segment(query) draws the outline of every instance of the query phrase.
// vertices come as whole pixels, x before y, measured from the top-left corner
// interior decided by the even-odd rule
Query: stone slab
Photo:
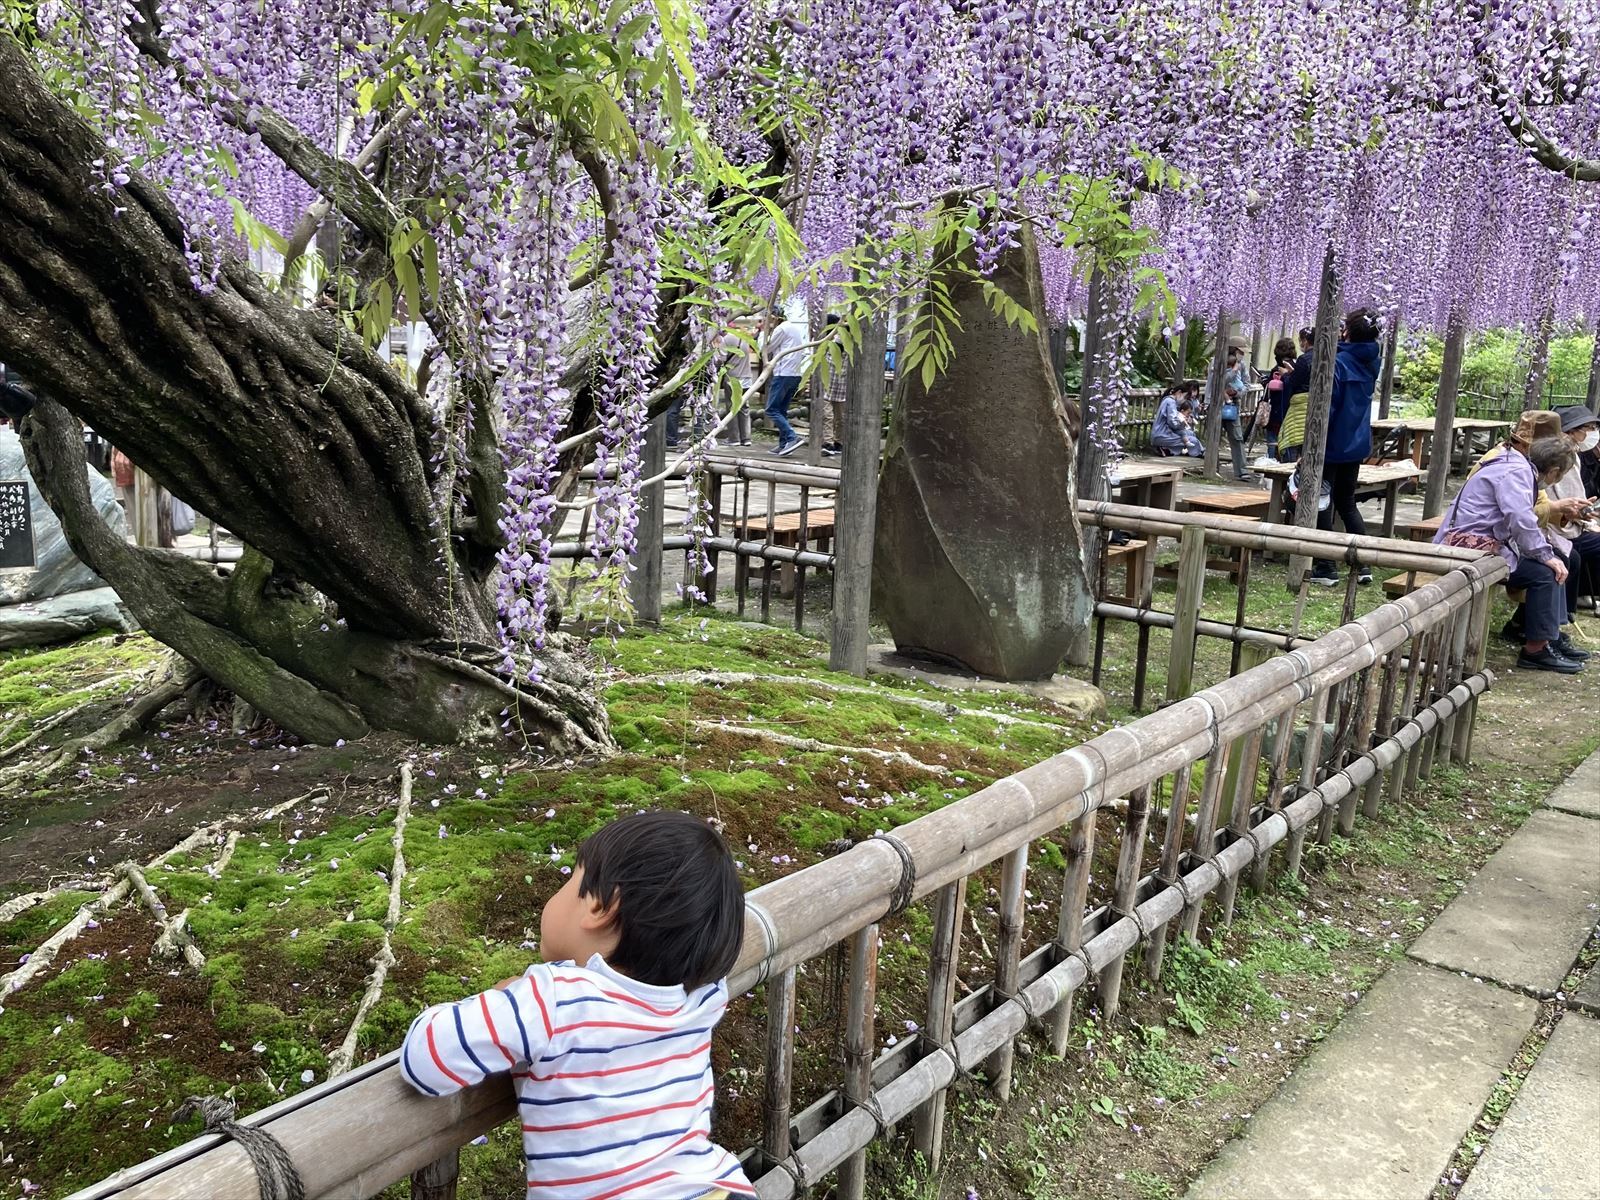
[[[1400,962],[1387,973],[1252,1118],[1247,1132],[1226,1146],[1188,1190],[1190,1200],[1425,1200],[1535,1021],[1538,1005],[1533,999],[1416,963]]]
[[[1092,684],[1065,676],[1058,675],[1045,680],[1027,681],[1006,681],[980,676],[948,664],[932,662],[903,655],[892,644],[881,643],[868,646],[868,671],[960,691],[1023,694],[1048,701],[1077,717],[1086,719],[1106,716],[1107,700],[1102,690]]]
[[[1546,806],[1579,815],[1600,818],[1600,750],[1588,756],[1551,794],[1546,801]]]
[[[1600,1017],[1600,963],[1590,968],[1587,976],[1569,998],[1570,1004]]]
[[[22,603],[0,605],[0,649],[49,645],[71,640],[105,628],[127,633],[136,627],[136,623],[124,607],[114,589],[103,586]]]
[[[45,599],[102,587],[104,582],[75,556],[54,513],[45,502],[28,471],[20,440],[11,428],[0,428],[0,479],[28,481],[31,500],[30,512],[34,538],[35,568],[0,574],[0,603],[8,604]],[[111,482],[86,463],[86,477],[93,505],[119,538],[126,536],[127,524]]]
[[[1559,812],[1539,810],[1492,856],[1464,890],[1410,947],[1411,957],[1437,966],[1487,978],[1543,996],[1554,996],[1600,916],[1600,821]]]
[[[1600,1197],[1600,1022],[1571,1012],[1562,1019],[1536,1061],[1501,1124],[1458,1195],[1460,1200],[1571,1200]]]

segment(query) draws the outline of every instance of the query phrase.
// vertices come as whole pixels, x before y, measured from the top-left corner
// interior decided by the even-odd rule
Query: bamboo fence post
[[[1487,626],[1489,613],[1489,590],[1485,587],[1476,593],[1471,601],[1464,669],[1471,675],[1483,670],[1486,656]],[[1452,757],[1459,763],[1465,764],[1471,761],[1471,744],[1477,709],[1477,696],[1468,701],[1466,711],[1457,722]],[[1600,354],[1600,339],[1597,339],[1597,354]]]
[[[459,1171],[459,1148],[448,1151],[438,1159],[413,1173],[410,1178],[410,1200],[456,1200]]]
[[[1297,703],[1276,718],[1271,752],[1269,758],[1268,778],[1263,811],[1264,818],[1281,810],[1289,758],[1292,751],[1294,727],[1299,708]],[[1267,890],[1271,853],[1270,849],[1253,860],[1251,886],[1258,895]]]
[[[1456,634],[1459,611],[1438,626],[1434,668],[1431,683],[1430,703],[1447,694],[1453,685]],[[1427,736],[1422,768],[1423,778],[1431,778],[1436,756],[1443,745],[1447,754],[1449,742],[1446,736],[1446,719],[1437,722]]]
[[[806,567],[802,561],[795,564],[794,627],[797,632],[803,632]],[[810,506],[808,485],[801,485],[800,498],[801,510],[797,535],[797,548],[804,550],[808,544]]]
[[[1409,721],[1414,714],[1414,702],[1422,652],[1423,634],[1414,634],[1406,644],[1406,670],[1402,696],[1395,718],[1397,725],[1402,725]],[[1395,761],[1391,769],[1389,792],[1392,801],[1403,802],[1406,795],[1407,766],[1410,760],[1410,753],[1402,753]]]
[[[862,324],[860,342],[849,367],[843,456],[836,499],[835,550],[829,665],[831,669],[861,676],[866,674],[873,556],[884,393],[883,370],[887,340],[887,313]]]
[[[1432,701],[1428,693],[1430,687],[1437,644],[1437,630],[1430,630],[1421,637],[1421,663],[1411,711],[1412,719]],[[1404,787],[1407,794],[1414,794],[1419,781],[1421,763],[1427,738],[1422,735],[1412,746],[1405,759]]]
[[[1143,847],[1148,827],[1151,793],[1150,785],[1144,785],[1129,794],[1121,842],[1112,903],[1112,911],[1120,917],[1130,914],[1136,906],[1138,887],[1142,872]],[[1120,989],[1127,955],[1119,954],[1102,968],[1098,983],[1098,992],[1102,1014],[1108,1019],[1116,1015],[1120,1004]]]
[[[966,877],[961,877],[941,889],[937,901],[931,959],[927,1017],[922,1036],[928,1053],[950,1052],[953,1030],[954,1000],[959,969],[960,943],[965,907]],[[942,1150],[942,1138],[947,1095],[942,1089],[914,1112],[913,1149],[921,1154],[930,1172],[937,1172]]]
[[[1197,626],[1202,604],[1206,562],[1205,529],[1198,526],[1186,526],[1180,536],[1180,552],[1174,608],[1176,617],[1171,640],[1166,696],[1169,703],[1187,698],[1192,692]]]
[[[1386,740],[1392,731],[1397,669],[1400,658],[1400,649],[1391,651],[1384,657],[1378,694],[1378,708],[1374,724],[1373,735],[1378,740]],[[1362,804],[1362,815],[1369,820],[1378,817],[1383,784],[1384,772],[1375,770],[1365,786]]]
[[[1246,626],[1248,586],[1253,553],[1249,548],[1240,548],[1238,552],[1240,556],[1239,569],[1237,579],[1237,593],[1235,627],[1241,628]],[[1230,676],[1241,673],[1243,642],[1236,641],[1233,645],[1230,658]]]
[[[1354,734],[1363,717],[1359,706],[1364,700],[1369,668],[1363,668],[1357,676],[1339,683],[1332,689],[1330,707],[1334,717],[1335,739],[1333,753],[1328,757],[1334,770],[1342,769]],[[1327,806],[1319,813],[1317,841],[1319,845],[1330,845],[1343,801],[1339,806]],[[1347,799],[1354,805],[1353,788]]]
[[[1357,757],[1370,752],[1375,721],[1380,672],[1373,664],[1362,673],[1361,699],[1357,709],[1354,740],[1350,750]],[[1340,799],[1338,811],[1338,828],[1341,835],[1347,837],[1353,834],[1359,796],[1356,788],[1352,788]]]
[[[1447,675],[1443,684],[1443,691],[1447,693],[1453,690],[1466,676],[1465,666],[1471,618],[1470,606],[1463,609],[1458,609],[1451,625],[1451,643],[1449,651]],[[1459,709],[1452,708],[1442,723],[1436,754],[1441,752],[1447,761],[1453,758]]]
[[[1059,952],[1065,959],[1080,951],[1095,833],[1095,814],[1091,811],[1075,819],[1068,830],[1063,887],[1057,942]],[[1075,995],[1070,993],[1060,1004],[1052,1015],[1051,1048],[1056,1057],[1063,1057],[1070,1033]]]
[[[763,1150],[769,1163],[777,1163],[786,1158],[792,1150],[791,1120],[793,1051],[796,1005],[796,969],[791,966],[766,986],[768,1017],[765,1058],[765,1086]]]
[[[1329,702],[1329,692],[1325,690],[1316,695],[1308,720],[1301,766],[1297,782],[1297,788],[1302,796],[1316,787],[1321,758],[1321,749]],[[1285,866],[1285,876],[1291,881],[1298,878],[1306,838],[1309,825],[1302,825],[1291,833]]]
[[[770,609],[774,564],[771,558],[763,557],[760,606],[760,621],[764,624],[770,623]],[[766,505],[766,524],[763,548],[769,548],[773,545],[776,502],[776,481],[768,478],[767,483],[768,487]]]
[[[1221,741],[1207,758],[1200,799],[1196,809],[1196,822],[1193,845],[1193,854],[1198,860],[1208,862],[1216,856],[1216,821],[1222,789],[1235,742]],[[1197,937],[1205,900],[1204,895],[1186,908],[1183,917],[1183,932],[1192,939]]]
[[[1229,798],[1230,812],[1228,827],[1235,841],[1244,838],[1251,826],[1259,764],[1266,731],[1263,723],[1246,735],[1244,751],[1234,769],[1235,782]],[[1228,876],[1223,882],[1221,891],[1222,925],[1231,925],[1241,873]],[[1245,647],[1244,668],[1248,670],[1268,660],[1272,655],[1270,650],[1257,645]]]
[[[710,537],[715,538],[721,535],[723,516],[723,476],[715,471],[705,471],[700,484],[700,493],[709,509]],[[706,553],[707,573],[702,587],[707,605],[715,605],[720,575],[720,552],[713,546]]]
[[[999,935],[996,950],[994,993],[999,1000],[1010,999],[1018,990],[1022,941],[1025,930],[1025,895],[1029,850],[1029,844],[1025,843],[1005,857],[1002,864],[999,912]],[[1015,1040],[1009,1040],[988,1060],[987,1067],[992,1089],[1001,1103],[1009,1100],[1015,1052]]]
[[[852,1107],[864,1106],[871,1094],[875,1036],[875,1013],[879,949],[879,926],[875,922],[857,933],[851,940],[848,1012],[845,1036],[845,1073],[842,1090],[846,1101]],[[866,1151],[862,1150],[851,1154],[839,1167],[838,1187],[841,1200],[863,1200],[866,1174]]]
[[[750,539],[750,479],[742,474],[739,478],[740,486],[735,496],[735,534],[738,539]],[[749,583],[749,567],[744,557],[736,553],[734,557],[735,573],[736,613],[741,618],[745,615]],[[742,518],[739,510],[742,495]]]
[[[1164,887],[1173,885],[1181,871],[1183,851],[1183,837],[1186,825],[1189,793],[1191,789],[1191,768],[1187,764],[1173,775],[1172,795],[1168,806],[1161,859],[1155,877]],[[1159,985],[1170,926],[1170,922],[1160,925],[1151,931],[1149,947],[1146,953],[1146,971],[1152,983]]]

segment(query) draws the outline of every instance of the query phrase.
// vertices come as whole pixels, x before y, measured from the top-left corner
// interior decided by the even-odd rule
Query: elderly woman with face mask
[[[1596,500],[1585,484],[1582,460],[1600,444],[1600,419],[1586,407],[1579,405],[1555,410],[1564,436],[1570,441],[1578,457],[1574,464],[1558,481],[1546,488],[1537,507],[1549,541],[1567,564],[1569,575],[1566,583],[1564,621],[1569,624],[1575,619],[1580,582],[1586,569],[1600,563],[1600,524],[1591,510]],[[1589,655],[1572,644],[1568,635],[1563,633],[1557,647],[1566,646],[1559,651],[1569,657]]]

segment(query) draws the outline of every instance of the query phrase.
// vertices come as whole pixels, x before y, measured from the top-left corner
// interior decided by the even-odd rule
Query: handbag
[[[1450,530],[1445,533],[1442,544],[1454,547],[1498,553],[1502,547],[1499,540],[1488,535],[1471,533],[1459,530]]]
[[[1239,408],[1236,402],[1229,401],[1222,404],[1221,417],[1224,421],[1236,420],[1239,415]]]

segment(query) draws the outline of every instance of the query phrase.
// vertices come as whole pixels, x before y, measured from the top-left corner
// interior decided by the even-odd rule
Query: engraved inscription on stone
[[[34,566],[34,547],[30,505],[29,484],[23,480],[0,481],[0,569],[30,568]]]

